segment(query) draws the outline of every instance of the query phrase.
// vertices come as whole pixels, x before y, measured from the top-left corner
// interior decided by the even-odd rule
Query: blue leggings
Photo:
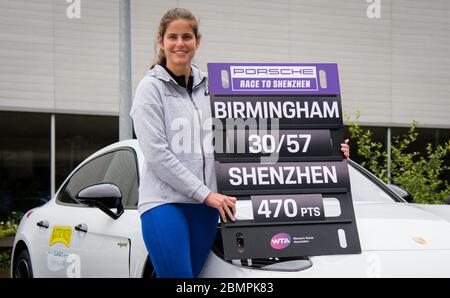
[[[180,204],[164,204],[149,210],[141,215],[142,232],[145,244],[157,276],[161,278],[188,278],[197,277],[200,273],[202,269],[215,238],[218,222],[218,210],[203,204]]]

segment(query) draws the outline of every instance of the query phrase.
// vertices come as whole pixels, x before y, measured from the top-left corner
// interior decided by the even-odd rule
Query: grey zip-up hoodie
[[[165,203],[202,203],[209,193],[217,191],[212,143],[211,111],[209,97],[207,93],[207,78],[196,66],[192,66],[193,82],[193,88],[191,96],[186,89],[178,85],[163,67],[156,65],[138,84],[130,114],[133,120],[134,128],[139,144],[144,156],[144,163],[140,178],[138,210],[141,215],[146,211]]]

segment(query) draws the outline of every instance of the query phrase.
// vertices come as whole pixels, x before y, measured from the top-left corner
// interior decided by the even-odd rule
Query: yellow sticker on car
[[[72,232],[72,227],[68,226],[54,226],[52,232],[49,243],[49,246],[51,246],[58,242],[63,243],[68,249],[70,246],[70,244]]]

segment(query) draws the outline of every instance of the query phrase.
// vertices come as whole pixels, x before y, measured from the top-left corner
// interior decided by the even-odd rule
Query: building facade
[[[203,36],[195,62],[205,71],[207,62],[249,62],[338,63],[343,109],[353,116],[357,109],[361,112],[360,124],[372,127],[377,139],[386,142],[388,137],[405,132],[414,119],[421,126],[419,147],[428,143],[441,144],[450,138],[450,2],[446,0],[350,0],[346,1],[266,0],[204,0],[180,1],[131,0],[132,80],[134,89],[148,69],[156,53],[155,38],[159,19],[169,7],[184,7],[190,9],[200,20],[200,29]],[[21,210],[43,202],[58,188],[67,174],[85,157],[100,148],[118,140],[119,88],[119,0],[0,0],[0,214],[6,214],[12,210]]]

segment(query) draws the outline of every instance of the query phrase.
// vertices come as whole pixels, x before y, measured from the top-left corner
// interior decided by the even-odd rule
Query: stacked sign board
[[[253,218],[221,224],[225,259],[236,259],[307,256],[330,254],[352,254],[361,252],[351,195],[348,168],[339,146],[344,141],[344,133],[337,64],[245,64],[209,63],[208,68],[212,115],[214,122],[215,154],[218,192],[252,202]]]

